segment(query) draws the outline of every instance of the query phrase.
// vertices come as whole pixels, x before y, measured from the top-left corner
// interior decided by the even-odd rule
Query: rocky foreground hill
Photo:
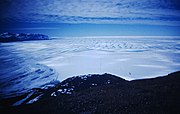
[[[22,41],[37,40],[47,40],[50,38],[46,35],[40,34],[28,34],[22,33],[18,34],[6,32],[7,33],[4,33],[0,34],[0,42],[7,42]]]
[[[72,77],[65,80],[58,84],[54,87],[47,89],[35,89],[39,92],[29,97],[25,96],[23,97],[25,98],[22,104],[17,106],[1,108],[1,113],[4,114],[8,113],[15,114],[61,114],[180,114],[180,72],[176,72],[165,76],[155,78],[138,80],[128,81],[116,76],[110,74],[96,75],[87,75]],[[13,101],[13,99],[4,101],[4,104],[9,103]]]

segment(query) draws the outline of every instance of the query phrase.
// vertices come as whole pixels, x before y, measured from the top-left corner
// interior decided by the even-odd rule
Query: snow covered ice
[[[61,81],[69,77],[81,75],[110,73],[119,76],[128,80],[137,79],[148,78],[158,76],[165,75],[172,72],[180,70],[180,41],[177,37],[176,39],[170,38],[139,38],[134,38],[59,38],[51,40],[39,41],[34,41],[3,43],[0,44],[1,52],[0,60],[1,64],[0,65],[1,69],[0,76],[0,93],[1,97],[9,96],[20,94],[29,90],[33,88],[37,88],[57,80]],[[84,79],[87,77],[83,77]]]

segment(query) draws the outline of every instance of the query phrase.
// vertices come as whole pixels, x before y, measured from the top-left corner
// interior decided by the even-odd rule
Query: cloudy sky
[[[119,25],[123,24],[132,25],[144,25],[167,26],[173,26],[176,28],[180,26],[180,0],[0,0],[0,23],[55,23],[62,24],[60,23],[77,24],[106,24],[113,25],[111,24]]]

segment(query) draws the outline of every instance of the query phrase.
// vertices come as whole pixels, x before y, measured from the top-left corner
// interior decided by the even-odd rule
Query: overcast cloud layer
[[[80,23],[95,23],[102,24],[100,23],[119,24],[144,24],[163,25],[167,25],[180,26],[180,4],[179,0],[0,0],[0,12],[1,14],[0,18],[0,22],[23,22],[32,23],[36,22],[41,23]]]

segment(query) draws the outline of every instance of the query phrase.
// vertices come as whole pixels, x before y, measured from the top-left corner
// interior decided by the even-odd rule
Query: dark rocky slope
[[[38,113],[51,114],[180,114],[180,72],[176,72],[166,76],[149,79],[135,80],[131,81],[127,81],[123,79],[109,74],[97,75],[93,75],[81,76],[70,78],[62,82],[55,87],[50,89],[44,90],[39,90],[43,95],[37,102],[28,105],[26,104],[14,107],[8,107],[0,109],[3,113],[2,114],[10,113],[25,114],[31,113],[32,114]]]

